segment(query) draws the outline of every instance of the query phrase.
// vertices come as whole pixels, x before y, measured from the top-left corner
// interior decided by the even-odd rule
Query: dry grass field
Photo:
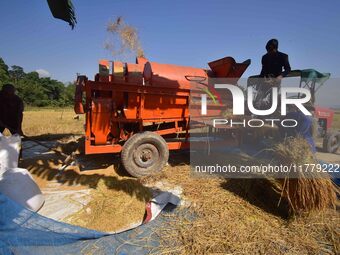
[[[73,134],[74,135],[79,135],[84,133],[84,115],[79,115],[79,120],[74,119],[75,114],[72,108],[57,108],[53,109],[35,108],[30,108],[24,112],[23,127],[23,131],[26,136],[34,137],[38,137],[40,136],[47,139],[52,139],[61,135]]]
[[[340,110],[336,110],[335,113],[334,117],[333,128],[336,129],[340,130]]]

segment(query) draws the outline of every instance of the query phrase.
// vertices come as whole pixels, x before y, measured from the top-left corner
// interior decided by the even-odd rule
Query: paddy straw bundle
[[[287,166],[294,165],[299,167],[297,171],[292,170],[285,175],[283,179],[277,179],[276,181],[281,192],[281,196],[287,200],[290,207],[290,213],[295,214],[308,213],[314,211],[323,211],[328,208],[332,207],[336,207],[337,196],[338,190],[333,183],[328,173],[321,171],[317,161],[314,156],[307,141],[300,137],[295,138],[289,138],[277,145],[274,149],[274,154],[278,163]]]

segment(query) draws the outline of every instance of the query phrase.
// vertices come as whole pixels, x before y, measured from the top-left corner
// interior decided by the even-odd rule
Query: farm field
[[[83,134],[84,115],[79,115],[79,120],[74,118],[75,114],[72,108],[30,108],[24,111],[23,126],[23,131],[26,136],[40,137],[42,139],[51,139],[65,135],[78,135]]]
[[[0,81],[0,255],[57,255],[61,254],[84,255],[143,255],[340,255],[340,70],[338,66],[339,37],[340,1],[312,3],[306,0],[298,4],[294,1],[211,1],[207,4],[199,1],[92,1],[90,5],[78,0],[49,0],[45,1],[4,1],[1,6]]]
[[[340,130],[340,110],[336,110],[334,116],[333,130],[334,129],[336,129]]]

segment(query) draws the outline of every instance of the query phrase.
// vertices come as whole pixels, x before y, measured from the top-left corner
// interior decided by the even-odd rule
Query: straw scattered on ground
[[[102,226],[111,222],[110,218],[115,217],[115,221],[126,222],[125,216],[131,207],[126,199],[122,202],[119,197],[126,197],[138,202],[136,207],[141,213],[130,217],[142,218],[142,205],[149,198],[144,186],[151,186],[160,181],[167,184],[170,188],[180,186],[183,191],[184,206],[180,208],[178,214],[167,214],[168,222],[155,230],[155,234],[159,237],[160,245],[153,253],[158,254],[284,254],[338,254],[340,250],[340,217],[338,211],[326,209],[321,213],[313,212],[296,217],[288,218],[289,202],[285,197],[281,198],[281,192],[272,183],[265,179],[225,179],[221,177],[211,178],[193,176],[189,166],[178,162],[188,162],[189,154],[179,152],[171,155],[169,164],[162,173],[139,180],[129,177],[124,173],[120,172],[119,167],[110,163],[104,167],[104,162],[112,162],[112,155],[96,155],[91,160],[97,165],[103,165],[97,170],[79,172],[79,169],[68,169],[61,177],[56,176],[60,161],[50,155],[40,156],[36,162],[23,161],[25,167],[27,167],[36,179],[44,179],[49,181],[58,180],[65,187],[72,187],[78,185],[92,189],[100,199],[96,200],[86,208],[76,215],[77,224],[83,224],[78,221],[86,217],[91,220],[93,208],[104,208],[97,204],[110,191],[108,208],[116,208],[102,215],[105,222],[83,223],[85,227],[96,228],[96,224]],[[255,164],[258,159],[241,155],[233,155],[225,154],[231,163]],[[58,148],[64,151],[68,149],[66,139]],[[119,205],[122,210],[118,216],[110,214],[116,212]],[[125,224],[119,225],[115,222],[114,228],[119,228]],[[97,229],[107,231],[112,231],[112,229]],[[117,197],[116,201],[110,197]]]
[[[139,189],[138,193],[143,194],[144,198],[143,200],[138,199],[135,195],[130,196],[129,194],[123,191],[119,191],[115,189],[118,182],[108,182],[101,179],[98,184],[96,189],[91,191],[90,195],[92,200],[78,212],[68,217],[65,221],[69,223],[90,229],[92,229],[104,232],[114,232],[126,228],[130,224],[142,222],[144,217],[146,204],[151,198],[151,193],[148,188],[144,187],[141,184],[139,187],[133,186],[127,186],[126,189]]]
[[[322,254],[335,254],[340,251],[339,229],[340,225],[339,213],[329,209],[322,214],[317,213],[301,217],[288,219],[285,213],[287,209],[282,201],[278,207],[280,195],[267,179],[247,179],[199,178],[193,176],[188,165],[183,166],[167,167],[165,171],[157,176],[145,178],[144,182],[150,184],[160,180],[183,188],[183,197],[190,206],[180,211],[181,217],[176,214],[168,214],[168,223],[160,227],[156,232],[160,239],[161,246],[154,254]]]

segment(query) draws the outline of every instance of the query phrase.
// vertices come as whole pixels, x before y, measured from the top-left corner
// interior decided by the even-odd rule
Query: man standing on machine
[[[258,109],[269,108],[268,105],[271,105],[271,95],[272,87],[280,87],[282,78],[286,76],[290,73],[291,69],[288,58],[288,55],[279,51],[278,50],[278,39],[272,39],[267,42],[266,47],[267,53],[262,56],[262,67],[260,75],[253,76],[249,77],[248,81],[247,86],[253,86],[256,90],[256,95],[254,98],[254,105]]]
[[[262,58],[262,69],[260,75],[261,78],[276,78],[279,84],[281,80],[281,79],[286,76],[288,75],[291,70],[290,63],[289,65],[288,55],[279,51],[278,50],[278,40],[276,39],[272,39],[267,42],[266,47],[267,52]]]

